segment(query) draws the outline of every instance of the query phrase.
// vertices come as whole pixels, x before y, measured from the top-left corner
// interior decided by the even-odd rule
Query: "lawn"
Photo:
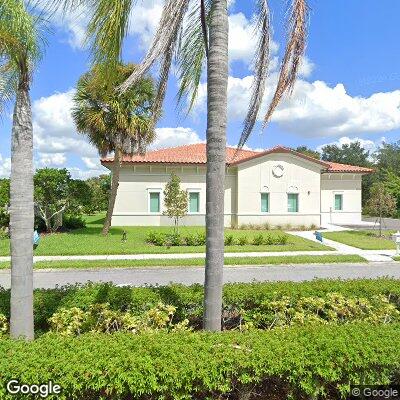
[[[323,233],[324,237],[338,242],[366,250],[381,250],[394,249],[396,248],[395,244],[389,237],[395,231],[385,231],[384,233],[386,237],[378,237],[375,235],[379,234],[375,231],[339,231],[337,232],[331,232]]]
[[[55,269],[66,269],[70,268],[75,269],[108,268],[138,268],[149,267],[181,267],[204,266],[204,258],[195,258],[193,259],[159,259],[137,260],[100,260],[96,261],[80,260],[52,261],[48,261],[38,262],[34,264],[34,269],[44,269],[48,268]],[[250,265],[257,265],[261,266],[276,265],[332,263],[363,263],[368,261],[357,255],[321,255],[317,256],[301,255],[297,256],[281,256],[259,257],[231,257],[225,258],[225,265],[229,266]],[[10,268],[10,262],[1,262],[0,269]]]
[[[109,235],[105,237],[101,235],[103,215],[87,216],[87,228],[79,229],[66,233],[42,235],[39,246],[35,251],[35,255],[87,255],[124,254],[167,253],[195,253],[206,251],[204,246],[161,247],[150,245],[145,242],[146,234],[152,230],[171,232],[172,227],[115,227],[111,228]],[[225,252],[255,252],[267,251],[271,252],[284,251],[302,251],[325,250],[334,250],[331,248],[312,241],[291,235],[286,245],[265,245],[225,246]],[[260,233],[267,233],[273,236],[281,235],[283,232],[279,230],[264,231],[250,230],[235,230],[227,229],[225,234],[231,234],[237,237],[246,236],[249,240]],[[0,244],[0,256],[9,255],[9,239],[1,239]],[[179,231],[183,234],[204,232],[204,227],[181,227]],[[127,243],[121,243],[122,236],[124,229],[127,233]]]

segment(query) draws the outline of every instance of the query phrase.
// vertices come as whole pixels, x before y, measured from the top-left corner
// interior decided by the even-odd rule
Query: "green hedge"
[[[275,399],[334,399],[345,398],[351,384],[400,384],[400,325],[395,324],[376,327],[364,324],[351,325],[280,329],[272,331],[242,333],[232,332],[219,334],[193,333],[139,335],[119,334],[110,335],[90,334],[74,338],[46,335],[30,343],[0,339],[0,353],[7,356],[0,358],[0,378],[4,383],[13,378],[22,383],[42,383],[50,380],[64,388],[60,399],[147,399]],[[0,385],[0,399],[14,399],[19,397],[6,395],[5,385]]]
[[[129,310],[139,314],[155,306],[160,302],[175,306],[176,310],[175,318],[180,321],[186,318],[190,320],[192,327],[200,326],[203,309],[203,285],[194,285],[190,286],[176,285],[153,287],[118,287],[108,283],[98,284],[89,283],[85,285],[67,286],[55,289],[46,289],[35,290],[34,296],[35,318],[35,324],[37,332],[49,330],[48,319],[60,308],[80,307],[87,310],[91,304],[109,303],[112,310]],[[328,293],[339,293],[350,298],[365,298],[370,299],[374,296],[383,294],[389,298],[391,303],[400,309],[400,286],[397,280],[391,279],[378,279],[374,280],[352,280],[348,281],[332,280],[316,280],[309,282],[296,283],[292,282],[237,284],[228,284],[224,286],[224,319],[230,318],[237,310],[256,311],[268,301],[275,301],[288,296],[293,300],[308,296],[321,297],[326,297]],[[0,289],[0,313],[5,314],[9,318],[9,306],[10,294],[9,290]]]

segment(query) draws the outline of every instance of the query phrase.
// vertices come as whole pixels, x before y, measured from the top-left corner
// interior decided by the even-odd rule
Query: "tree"
[[[97,177],[93,177],[86,180],[87,185],[90,187],[91,195],[92,198],[91,203],[85,210],[86,213],[91,213],[105,211],[107,210],[108,202],[111,186],[111,176],[103,174]]]
[[[34,192],[35,214],[44,221],[46,228],[48,232],[56,231],[62,224],[62,215],[68,206],[69,194],[69,187],[71,179],[70,175],[67,169],[44,168],[37,170],[34,176]]]
[[[0,229],[8,227],[9,223],[9,214],[8,210],[10,201],[10,183],[9,179],[0,179]]]
[[[30,87],[35,66],[41,57],[41,42],[39,34],[39,19],[28,12],[25,0],[1,0],[0,5],[0,113],[8,101],[15,98],[11,143],[10,211],[11,259],[11,266],[10,333],[13,338],[23,337],[27,339],[34,339],[33,308],[33,247],[32,243],[34,223],[33,188],[33,141],[32,118],[30,95]]]
[[[370,192],[370,197],[367,202],[366,206],[369,215],[379,218],[379,235],[382,236],[382,219],[386,217],[391,217],[396,211],[396,200],[394,196],[390,193],[382,182],[378,182],[373,185]]]
[[[187,191],[180,188],[180,184],[181,180],[174,172],[171,176],[170,181],[166,184],[164,192],[164,203],[167,210],[163,213],[170,218],[174,218],[174,232],[178,234],[179,219],[187,214],[188,204],[188,195]]]
[[[400,176],[389,170],[390,171],[386,171],[383,183],[388,192],[393,195],[396,200],[397,206],[397,210],[400,211]]]
[[[375,155],[376,163],[379,169],[396,172],[395,173],[400,176],[400,141],[394,143],[384,143],[378,150]]]
[[[367,167],[371,165],[371,163],[369,160],[370,153],[362,147],[360,141],[356,141],[349,144],[344,144],[340,147],[335,144],[331,145],[327,145],[322,148],[322,160],[327,161],[335,162],[352,165],[363,166]]]
[[[153,141],[155,136],[152,121],[152,104],[154,100],[154,92],[153,83],[150,78],[143,78],[134,86],[121,95],[114,89],[117,85],[123,82],[132,72],[136,67],[131,64],[126,65],[118,64],[111,70],[104,65],[96,65],[79,79],[77,86],[72,113],[78,132],[86,135],[102,156],[106,156],[109,153],[114,152],[114,158],[111,187],[106,218],[103,227],[103,234],[108,235],[119,183],[119,177],[123,154],[132,154],[144,151],[147,145]]]
[[[166,90],[173,54],[177,55],[177,68],[180,85],[177,100],[188,99],[189,111],[195,100],[203,70],[204,60],[207,59],[207,111],[206,236],[206,263],[205,286],[204,329],[213,331],[221,329],[222,277],[224,258],[224,196],[225,186],[228,60],[228,38],[229,34],[227,0],[165,0],[159,25],[148,52],[142,61],[125,82],[117,88],[122,94],[135,85],[154,64],[159,63],[159,78],[153,110],[154,123],[159,116]],[[92,44],[91,53],[95,63],[104,62],[112,68],[120,59],[124,40],[127,34],[132,1],[103,1],[88,3],[91,14],[87,32]],[[292,92],[305,50],[309,9],[306,0],[292,0],[289,12],[289,33],[276,89],[264,119],[264,127],[270,119],[274,111],[284,96]],[[254,79],[249,107],[238,146],[238,151],[244,146],[252,131],[257,120],[265,89],[269,60],[270,41],[271,37],[270,16],[267,0],[255,0],[257,11],[258,42],[254,66]],[[65,11],[79,4],[78,0],[46,0],[52,4],[62,4]]]
[[[318,151],[314,150],[311,149],[304,145],[303,146],[299,146],[294,150],[300,153],[304,154],[308,156],[319,160],[321,157],[321,155]]]

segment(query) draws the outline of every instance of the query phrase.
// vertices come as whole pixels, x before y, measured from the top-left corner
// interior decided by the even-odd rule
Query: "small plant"
[[[289,231],[293,229],[292,225],[290,223],[286,223],[288,224],[285,224],[285,230]]]
[[[150,243],[156,246],[162,246],[166,245],[166,235],[162,233],[153,231],[151,231],[147,234],[146,238],[146,242],[149,243]]]
[[[277,236],[276,241],[277,243],[275,244],[282,245],[286,245],[288,242],[289,237],[287,235],[283,234]]]
[[[235,240],[234,236],[230,234],[225,237],[224,244],[226,246],[231,246],[235,244]]]
[[[7,334],[9,330],[9,324],[7,319],[5,315],[4,314],[0,314],[0,336],[3,335]]]
[[[262,225],[264,230],[270,230],[271,227],[269,223],[267,222]]]
[[[309,230],[316,230],[318,228],[316,224],[311,224]]]
[[[178,232],[174,232],[174,233],[166,235],[166,244],[169,246],[179,246],[182,244],[182,240],[181,236]]]
[[[246,236],[242,236],[238,238],[238,245],[243,246],[247,245],[248,243],[248,238]]]
[[[267,245],[274,245],[274,239],[271,235],[267,235],[264,242]]]
[[[193,234],[188,234],[188,235],[184,237],[184,241],[187,246],[196,246],[197,244],[197,239],[195,235]]]
[[[263,234],[259,233],[261,234],[256,235],[253,239],[253,245],[259,246],[264,244],[264,238]]]
[[[196,237],[197,245],[198,246],[204,246],[206,243],[206,236],[205,232],[201,233],[197,233]]]

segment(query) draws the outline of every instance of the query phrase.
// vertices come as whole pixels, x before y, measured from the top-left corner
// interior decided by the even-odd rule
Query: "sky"
[[[247,146],[254,149],[268,148],[279,144],[291,147],[303,145],[320,150],[323,145],[333,143],[341,144],[359,140],[366,149],[374,151],[384,142],[393,142],[400,139],[400,53],[398,43],[400,35],[400,2],[396,0],[381,2],[374,0],[308,0],[311,9],[307,49],[298,80],[291,96],[285,98],[264,130],[257,124]],[[39,168],[47,167],[68,168],[74,177],[83,179],[107,172],[100,164],[97,151],[76,131],[70,113],[75,85],[80,76],[90,68],[90,55],[84,43],[87,14],[83,8],[63,18],[56,14],[51,17],[46,35],[47,42],[43,59],[35,72],[31,93],[33,114],[35,166]],[[253,70],[252,65],[257,39],[254,33],[254,0],[231,0],[229,10],[230,37],[229,44],[228,119],[227,142],[234,147],[238,142],[249,101]],[[177,81],[173,72],[170,77],[162,118],[157,126],[157,138],[151,148],[161,148],[205,141],[206,117],[206,82],[203,76],[194,110],[187,116],[176,104]],[[138,0],[131,13],[129,33],[124,45],[123,60],[139,64],[150,44],[160,16],[164,0]],[[278,68],[285,45],[285,19],[287,15],[287,0],[270,0],[273,29],[270,68],[265,96],[259,116],[261,121],[276,86]],[[0,177],[8,176],[10,171],[11,105],[6,116],[0,122]]]

